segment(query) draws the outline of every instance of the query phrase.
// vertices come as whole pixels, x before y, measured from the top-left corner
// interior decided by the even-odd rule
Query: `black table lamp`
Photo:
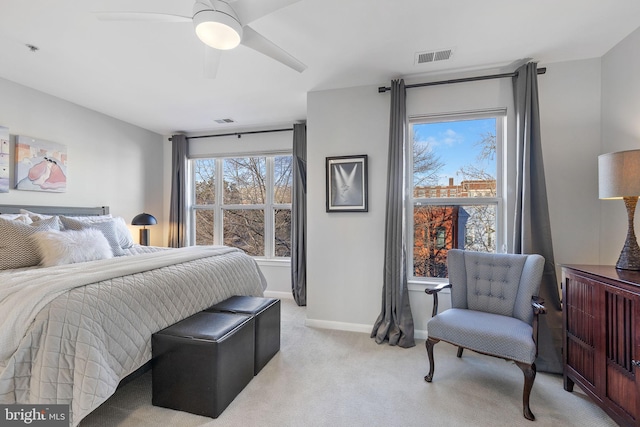
[[[140,245],[149,245],[149,230],[145,227],[148,226],[157,224],[157,221],[155,217],[149,214],[145,213],[141,213],[134,217],[131,223],[133,225],[140,226],[144,226],[140,231],[140,237],[139,241]]]

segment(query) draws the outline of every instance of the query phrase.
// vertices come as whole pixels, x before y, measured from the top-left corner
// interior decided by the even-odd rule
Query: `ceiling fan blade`
[[[244,26],[262,17],[301,0],[237,0],[229,3],[239,17],[240,21]]]
[[[208,79],[214,79],[216,78],[222,52],[222,51],[212,48],[208,46],[205,46],[204,65],[204,77]]]
[[[243,27],[243,37],[241,43],[242,44],[278,61],[287,66],[301,73],[307,68],[307,66],[283,50],[248,26]]]
[[[147,12],[94,12],[98,20],[113,21],[135,21],[158,22],[192,22],[192,17],[170,14]]]

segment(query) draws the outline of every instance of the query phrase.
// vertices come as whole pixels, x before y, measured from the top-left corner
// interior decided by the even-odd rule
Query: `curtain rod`
[[[249,131],[229,133],[221,134],[205,135],[186,137],[188,139],[208,138],[213,137],[232,136],[236,136],[240,139],[242,135],[250,134],[269,133],[276,132],[293,131],[293,128],[283,128],[279,129],[266,130],[254,131]],[[173,140],[170,136],[169,141]]]
[[[476,81],[513,77],[517,76],[518,72],[516,72],[497,74],[464,78],[455,79],[423,83],[414,84],[406,85],[405,88],[408,89],[412,88],[421,87],[440,85],[458,83]],[[391,90],[391,88],[382,86],[383,87],[378,87],[378,92],[383,93]],[[537,68],[537,74],[546,74],[546,68]]]

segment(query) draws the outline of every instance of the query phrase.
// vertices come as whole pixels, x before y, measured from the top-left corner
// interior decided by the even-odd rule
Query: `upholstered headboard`
[[[93,207],[80,207],[58,206],[41,206],[19,205],[4,205],[0,204],[0,214],[16,214],[20,213],[20,209],[25,209],[32,212],[47,215],[85,216],[90,216],[105,215],[109,213],[109,206]]]

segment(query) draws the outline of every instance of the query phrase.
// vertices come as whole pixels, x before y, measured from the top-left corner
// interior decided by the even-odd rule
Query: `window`
[[[449,249],[456,248],[478,251],[496,252],[496,246],[503,240],[498,230],[502,230],[501,197],[501,155],[505,111],[488,112],[431,117],[411,118],[410,128],[413,144],[409,168],[411,187],[410,197],[411,209],[408,209],[410,233],[412,237],[411,254],[409,258],[412,279],[447,278],[447,253]]]
[[[271,258],[278,257],[291,257],[291,202],[292,180],[292,155],[267,155],[258,156],[193,159],[190,161],[193,191],[190,223],[189,225],[191,241],[198,245],[222,244],[240,248],[251,256]]]

